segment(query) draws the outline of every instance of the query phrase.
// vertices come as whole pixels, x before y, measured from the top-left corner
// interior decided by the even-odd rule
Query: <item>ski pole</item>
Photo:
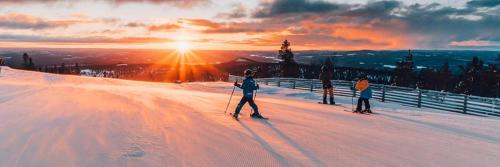
[[[351,111],[354,111],[354,98],[356,91],[354,83],[353,86],[351,88],[353,92],[352,94],[351,101]]]
[[[253,74],[253,76],[256,76],[257,73],[260,72],[260,67],[259,65]],[[256,89],[253,97],[253,98],[254,103],[257,95],[257,91]],[[252,115],[254,112],[252,107],[251,112]]]
[[[351,111],[354,111],[354,96],[352,96],[351,99]]]
[[[235,90],[236,86],[233,86],[233,89],[231,94],[227,105],[224,113],[225,115],[227,112],[227,110],[229,106],[233,95]],[[238,81],[237,79],[236,82]]]
[[[254,96],[253,99],[254,103],[257,95],[257,90],[255,90]],[[252,115],[254,112],[252,107],[251,112]]]

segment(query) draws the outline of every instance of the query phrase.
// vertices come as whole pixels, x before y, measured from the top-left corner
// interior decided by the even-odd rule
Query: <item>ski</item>
[[[343,106],[339,104],[327,104],[329,103],[325,104],[321,102],[318,102],[318,104],[330,105],[335,106]]]
[[[269,118],[267,117],[258,118],[252,117],[250,115],[250,118],[258,120],[257,119],[265,120],[269,120]],[[239,121],[239,118],[237,118],[233,117],[233,113],[231,113],[227,114],[237,121]],[[243,114],[238,114],[241,115]]]
[[[343,111],[349,112],[355,114],[360,114],[369,115],[374,113],[360,112],[356,112],[352,110],[343,109],[345,110]]]

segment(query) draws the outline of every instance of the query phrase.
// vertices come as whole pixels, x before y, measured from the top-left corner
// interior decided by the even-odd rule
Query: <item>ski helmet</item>
[[[246,76],[249,76],[253,74],[251,73],[253,73],[251,69],[246,69],[244,72],[245,77]]]
[[[321,71],[323,72],[326,72],[327,71],[327,67],[328,66],[324,65],[321,67]]]

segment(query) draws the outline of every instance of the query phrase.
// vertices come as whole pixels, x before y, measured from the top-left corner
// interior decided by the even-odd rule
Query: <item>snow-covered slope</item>
[[[396,105],[373,102],[376,114],[362,115],[345,112],[344,108],[350,108],[351,98],[336,98],[344,107],[316,104],[318,96],[305,91],[266,87],[259,91],[257,102],[263,115],[270,117],[269,121],[250,119],[248,115],[250,108],[244,107],[241,122],[234,121],[223,113],[232,88],[230,83],[205,83],[169,84],[57,75],[16,70],[3,67],[0,77],[0,166],[498,166],[500,162],[500,120],[495,119],[432,111],[421,111]],[[241,94],[237,92],[230,106],[233,110]]]

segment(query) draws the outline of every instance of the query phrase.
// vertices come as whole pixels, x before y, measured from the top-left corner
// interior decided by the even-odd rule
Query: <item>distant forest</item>
[[[48,66],[36,66],[32,58],[26,52],[22,56],[22,64],[18,65],[10,65],[17,68],[61,74],[83,75],[87,76],[116,78],[160,82],[180,82],[203,81],[214,81],[227,80],[228,74],[241,75],[242,71],[248,68],[253,69],[260,69],[256,77],[280,77],[303,78],[309,79],[318,78],[322,66],[326,66],[334,75],[334,80],[345,80],[352,81],[363,75],[367,75],[371,83],[391,85],[406,87],[450,92],[488,97],[500,97],[500,74],[499,70],[500,62],[500,53],[497,57],[495,62],[484,63],[480,58],[476,56],[471,59],[469,63],[459,66],[459,71],[453,73],[448,62],[443,63],[441,67],[437,68],[429,68],[417,69],[415,60],[411,51],[397,62],[394,62],[394,68],[373,69],[341,66],[336,63],[335,56],[329,56],[320,62],[312,63],[298,63],[292,50],[290,42],[285,40],[282,45],[277,54],[277,58],[278,62],[263,62],[241,57],[229,62],[213,64],[198,65],[194,64],[176,65],[154,65],[146,63],[142,64],[127,64],[81,65],[77,63],[71,64],[63,64]]]
[[[499,70],[500,60],[500,54],[496,57],[496,63],[486,64],[476,56],[472,58],[467,65],[459,66],[460,72],[454,75],[451,71],[448,63],[446,62],[438,69],[427,68],[416,70],[414,63],[413,55],[411,51],[400,61],[395,63],[395,68],[391,70],[370,69],[346,67],[336,67],[332,57],[327,58],[322,64],[299,64],[294,61],[294,56],[288,41],[284,41],[281,48],[278,52],[278,58],[284,60],[279,63],[253,64],[254,67],[257,66],[262,70],[257,75],[260,77],[280,77],[303,78],[311,79],[319,77],[320,70],[323,65],[327,67],[334,75],[334,80],[345,80],[352,81],[363,75],[367,75],[371,83],[373,83],[431,90],[443,91],[488,97],[500,97],[500,74]],[[238,70],[242,71],[242,68],[235,68],[229,72],[238,73]]]

